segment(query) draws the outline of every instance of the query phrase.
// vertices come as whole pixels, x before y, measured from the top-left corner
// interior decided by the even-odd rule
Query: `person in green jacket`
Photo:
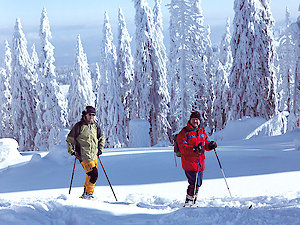
[[[67,143],[68,153],[78,158],[86,173],[86,177],[84,185],[84,192],[81,197],[85,199],[93,198],[94,191],[96,182],[98,177],[97,162],[97,156],[102,154],[102,151],[104,147],[105,139],[98,124],[95,121],[95,117],[96,111],[94,107],[90,106],[86,106],[86,109],[82,112],[82,116],[81,120],[74,125],[68,135],[66,141]]]

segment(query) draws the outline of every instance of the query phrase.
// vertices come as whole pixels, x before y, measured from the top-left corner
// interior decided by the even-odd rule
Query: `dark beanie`
[[[92,106],[86,106],[86,109],[81,113],[84,115],[90,114],[91,113],[95,114],[96,112],[95,108]]]
[[[201,122],[201,116],[199,112],[197,111],[193,111],[190,116],[190,119],[194,118],[198,118]]]

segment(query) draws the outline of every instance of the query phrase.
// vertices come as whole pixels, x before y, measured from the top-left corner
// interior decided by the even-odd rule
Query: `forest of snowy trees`
[[[164,140],[170,140],[173,134],[186,125],[191,111],[197,110],[202,114],[201,122],[210,134],[224,128],[229,120],[236,120],[245,117],[261,117],[269,119],[284,111],[288,112],[288,129],[292,130],[300,126],[300,82],[299,78],[300,62],[300,15],[296,21],[291,21],[288,8],[285,12],[286,18],[285,25],[275,37],[274,32],[274,22],[268,0],[234,0],[234,21],[224,21],[224,34],[220,44],[213,47],[210,38],[210,27],[206,25],[199,0],[171,0],[168,6],[170,14],[169,35],[170,42],[168,51],[164,43],[161,0],[156,0],[153,8],[149,7],[147,0],[132,0],[135,11],[135,47],[131,47],[132,39],[127,29],[125,17],[121,8],[118,14],[118,27],[117,40],[114,40],[108,13],[104,15],[100,53],[100,60],[92,71],[79,33],[77,37],[76,52],[73,68],[61,69],[55,67],[54,47],[51,43],[52,35],[46,9],[42,9],[39,33],[41,43],[35,43],[28,52],[27,42],[20,19],[16,19],[12,42],[5,41],[5,54],[0,73],[0,116],[1,120],[0,137],[11,137],[19,142],[20,150],[46,150],[57,143],[61,129],[69,128],[80,120],[83,109],[89,104],[96,107],[98,121],[106,138],[106,147],[126,147],[128,143],[129,121],[136,118],[148,120],[150,126],[151,145],[155,145]],[[69,85],[68,99],[63,94],[61,88],[62,83]]]

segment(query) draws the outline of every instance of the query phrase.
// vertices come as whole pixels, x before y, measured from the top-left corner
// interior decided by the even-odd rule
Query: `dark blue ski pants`
[[[194,192],[196,179],[197,173],[199,173],[198,175],[196,191],[196,195],[197,195],[199,188],[202,185],[203,171],[185,171],[186,176],[188,180],[189,185],[188,186],[187,190],[187,194],[191,196],[194,196]]]

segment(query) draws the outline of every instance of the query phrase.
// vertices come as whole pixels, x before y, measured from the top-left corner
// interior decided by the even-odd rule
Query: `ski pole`
[[[228,185],[226,179],[223,169],[220,162],[219,158],[215,149],[214,150],[215,154],[220,167],[222,173],[226,184],[228,190],[231,198],[232,198],[232,196]]]
[[[176,153],[174,151],[174,155],[175,165],[177,168],[177,166]]]
[[[113,189],[108,177],[105,170],[103,165],[100,159],[99,155],[98,154],[98,158],[103,170],[109,184],[114,196],[116,200],[117,201],[118,201]]]
[[[75,157],[74,163],[73,170],[72,174],[71,179],[69,190],[69,195],[71,193],[71,189],[73,180],[74,174],[75,169],[76,161],[77,158]]]
[[[201,154],[199,151],[199,156],[197,168],[196,179],[195,181],[194,194],[193,198],[195,199],[196,192],[197,190],[198,177],[200,170],[199,172],[200,164],[200,158]]]

